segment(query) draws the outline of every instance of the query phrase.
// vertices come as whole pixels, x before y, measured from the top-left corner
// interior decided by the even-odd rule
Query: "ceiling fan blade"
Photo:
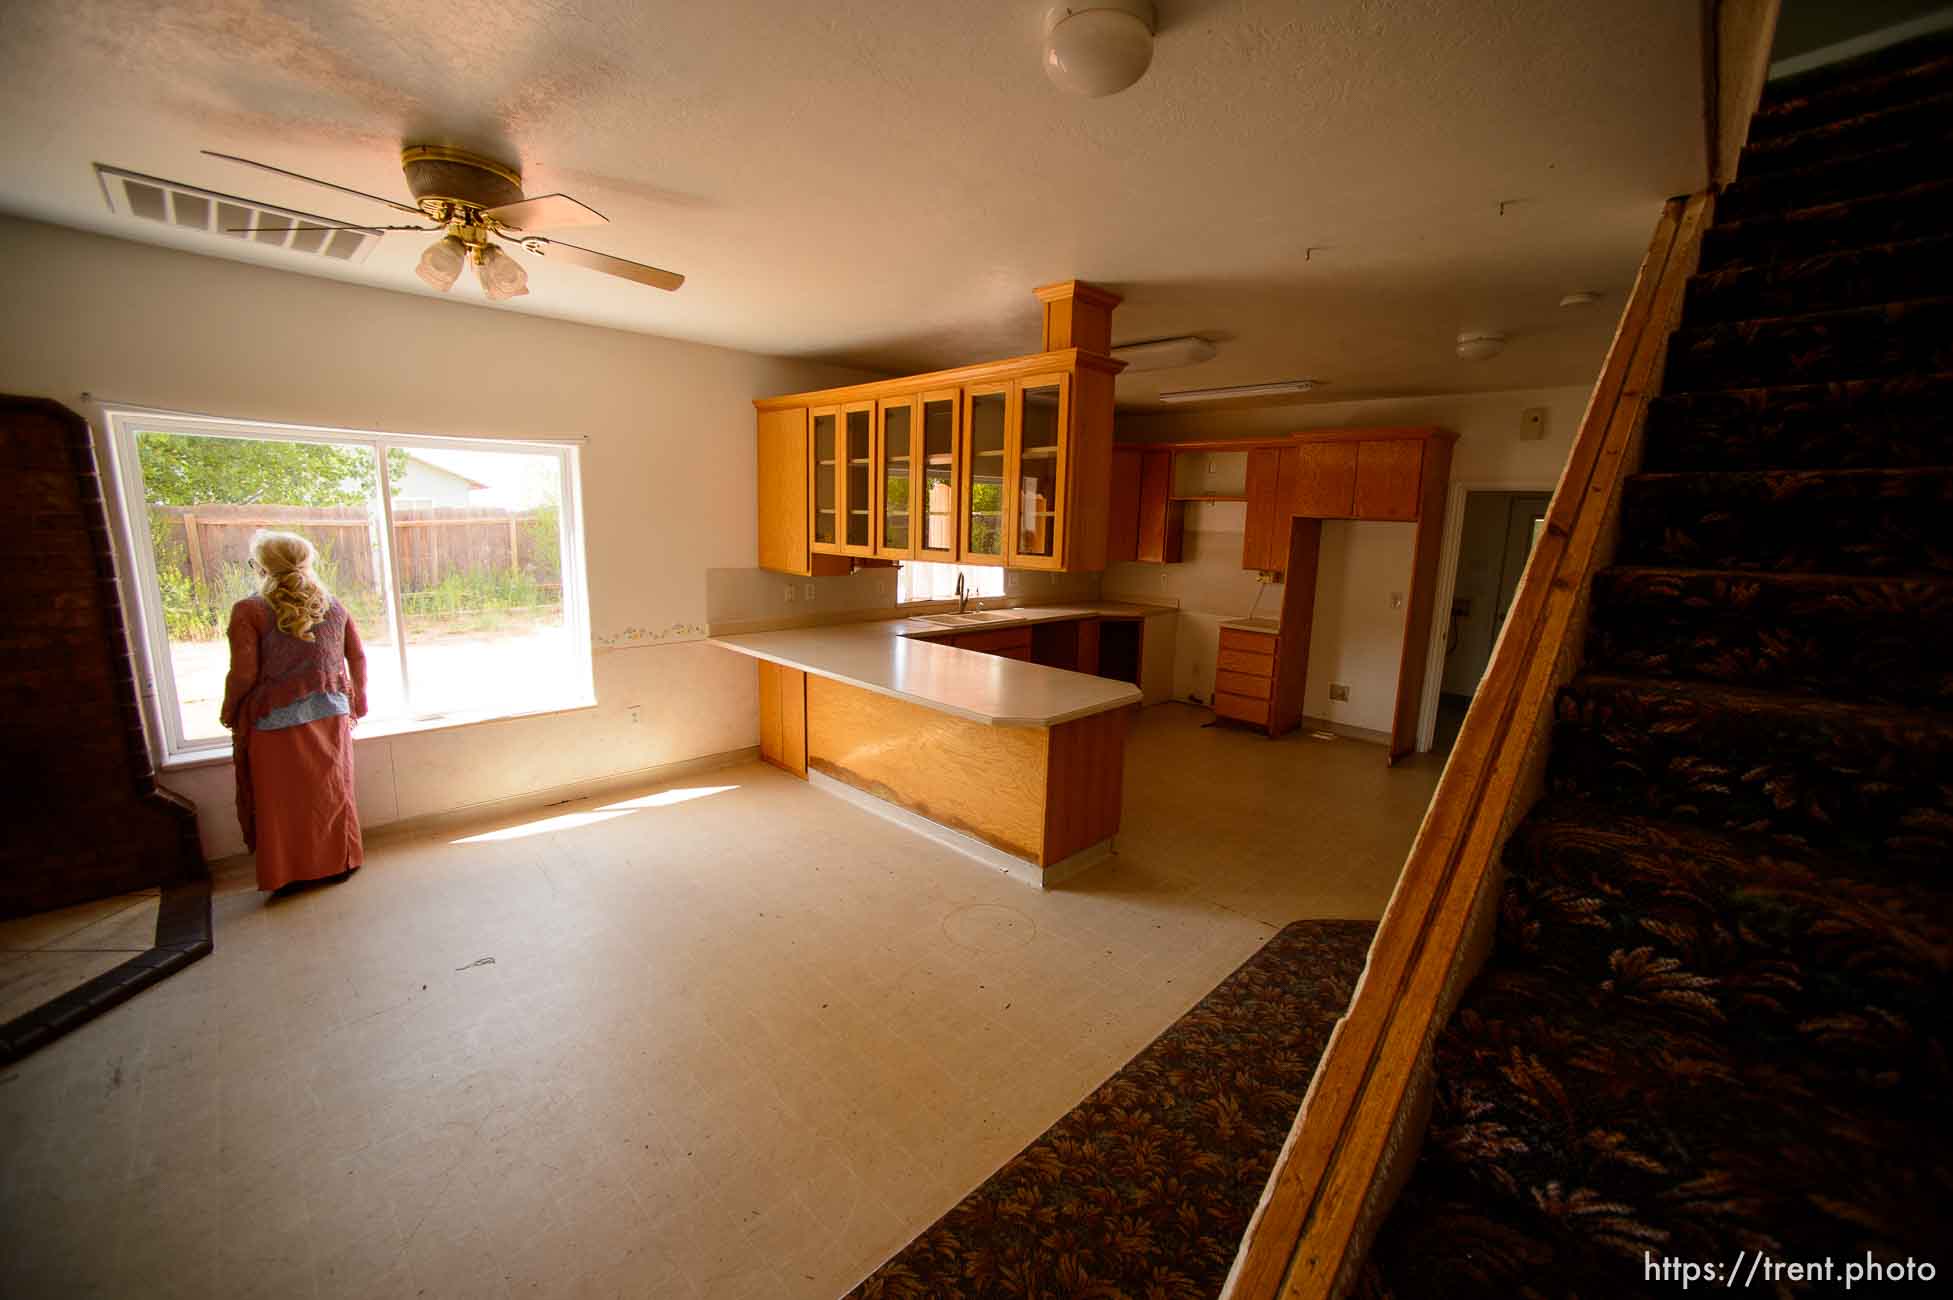
[[[675,291],[685,282],[683,275],[540,236],[530,236],[518,241],[530,252],[668,291]]]
[[[410,231],[437,232],[445,228],[438,226],[397,225],[364,225],[348,223],[321,222],[295,219],[295,224],[291,226],[262,226],[225,228],[226,233],[285,233],[295,229],[352,230],[380,234],[390,231]]]
[[[270,173],[320,186],[346,194],[384,204],[399,211],[424,218],[425,214],[418,208],[330,182],[241,157],[203,150],[205,155],[250,166]]]
[[[527,199],[488,210],[485,215],[505,227],[519,231],[606,224],[607,217],[565,194],[551,194]]]

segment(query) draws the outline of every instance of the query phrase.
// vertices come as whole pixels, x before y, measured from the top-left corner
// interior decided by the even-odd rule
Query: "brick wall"
[[[194,805],[156,786],[143,731],[93,447],[85,421],[51,401],[0,396],[0,480],[6,487],[0,530],[0,803],[7,824],[0,840],[0,919],[204,875]]]

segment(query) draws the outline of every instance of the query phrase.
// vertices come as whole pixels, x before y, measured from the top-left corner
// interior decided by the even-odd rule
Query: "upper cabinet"
[[[1358,519],[1408,521],[1418,518],[1425,442],[1417,439],[1369,439],[1357,443],[1354,500],[1354,515]]]
[[[1346,518],[1354,515],[1356,463],[1356,443],[1331,441],[1306,443],[1299,446],[1292,503],[1295,514],[1321,518]]]
[[[849,563],[911,559],[1072,571],[1103,569],[1112,522],[1112,381],[1123,365],[1107,356],[1115,295],[1073,281],[1038,290],[1044,310],[1044,352],[916,377],[758,401],[761,566],[801,574],[831,556]]]

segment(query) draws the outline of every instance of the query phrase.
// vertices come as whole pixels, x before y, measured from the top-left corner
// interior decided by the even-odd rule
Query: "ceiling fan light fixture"
[[[1082,0],[1077,4],[1053,4],[1046,10],[1043,61],[1047,77],[1062,90],[1088,97],[1101,97],[1122,91],[1137,82],[1149,67],[1154,45],[1154,10],[1150,0]]]
[[[454,235],[447,235],[428,246],[420,257],[415,273],[431,287],[442,293],[450,291],[466,265],[468,252],[466,244]]]
[[[505,301],[528,293],[526,272],[521,265],[498,246],[491,244],[482,249],[477,269],[485,296],[492,301]]]

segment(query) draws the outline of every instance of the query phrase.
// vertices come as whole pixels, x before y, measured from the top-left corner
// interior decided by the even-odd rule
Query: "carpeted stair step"
[[[1820,1259],[1904,1258],[1943,1230],[1935,1163],[1944,1158],[1943,1123],[1936,1104],[1866,1105],[1858,1091],[1838,1092],[1799,1055],[1738,1053],[1725,1037],[1696,1027],[1681,988],[1644,1011],[1595,1012],[1584,990],[1539,972],[1493,969],[1478,978],[1435,1046],[1436,1086],[1430,1126],[1409,1186],[1380,1231],[1354,1294],[1370,1297],[1517,1296],[1643,1297],[1680,1289],[1648,1278],[1643,1254],[1728,1267],[1760,1247]]]
[[[1720,223],[1774,216],[1808,207],[1880,196],[1947,179],[1953,172],[1953,127],[1851,156],[1795,170],[1754,175],[1739,174],[1718,196],[1714,218]]]
[[[1941,577],[1953,575],[1953,530],[1948,527],[1949,509],[1953,507],[1953,469],[1941,466],[1897,469],[1857,469],[1637,474],[1625,483],[1617,562],[1625,565],[1702,569],[1734,569],[1792,573]]]
[[[1552,791],[1631,813],[1690,821],[1718,830],[1754,832],[1814,850],[1944,871],[1953,858],[1953,718],[1912,708],[1853,704],[1697,683],[1582,673],[1560,691],[1549,768]]]
[[[1653,473],[1953,465],[1953,373],[1659,396],[1651,403],[1644,432],[1643,470]]]
[[[1953,80],[1953,42],[1941,37],[1934,43],[1896,47],[1882,68],[1856,60],[1770,85],[1748,126],[1749,141],[1768,140],[1941,95]]]
[[[1586,992],[1591,1013],[1660,1015],[1729,1038],[1740,1051],[1798,1055],[1827,1087],[1919,1101],[1942,1096],[1949,1085],[1949,1008],[1953,1008],[1953,897],[1919,890],[1915,871],[1783,851],[1765,841],[1647,817],[1597,812],[1581,801],[1548,800],[1537,807],[1508,843],[1498,941],[1502,967],[1544,973]]]
[[[1690,277],[1682,325],[1692,328],[1755,318],[1878,304],[1918,297],[1953,296],[1953,236],[1944,235],[1831,252],[1763,266],[1737,267]]]
[[[1798,208],[1791,211],[1717,223],[1705,234],[1697,275],[1750,267],[1771,268],[1828,254],[1944,236],[1953,221],[1953,180],[1937,179],[1900,191]],[[1918,291],[1893,295],[1893,299],[1925,296]]]
[[[1595,575],[1586,660],[1589,669],[1616,674],[1715,682],[1729,685],[1953,711],[1953,577],[1931,579],[1614,566]]]
[[[1795,132],[1748,142],[1741,153],[1737,172],[1753,174],[1792,170],[1858,154],[1885,145],[1941,132],[1953,118],[1953,93],[1943,92],[1894,106],[1877,109]]]
[[[1953,298],[1922,298],[1909,301],[1792,316],[1770,317],[1677,331],[1671,336],[1663,391],[1672,393],[1857,379],[1912,373],[1937,373],[1953,370]]]

